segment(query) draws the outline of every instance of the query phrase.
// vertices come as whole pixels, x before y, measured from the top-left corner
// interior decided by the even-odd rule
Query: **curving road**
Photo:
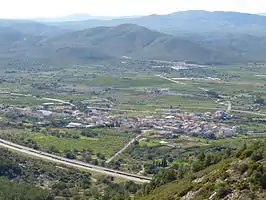
[[[98,166],[93,165],[79,161],[75,160],[72,160],[58,156],[43,152],[39,151],[26,147],[1,139],[0,140],[0,148],[5,148],[31,156],[37,158],[47,161],[56,163],[64,165],[71,167],[90,171],[108,175],[111,176],[116,177],[127,180],[136,182],[140,182],[145,183],[150,182],[152,178],[128,173]]]
[[[75,105],[69,102],[58,99],[48,98],[41,98],[44,100],[53,101],[65,104],[68,104],[75,107]]]
[[[227,112],[231,112],[248,114],[255,115],[259,116],[266,117],[266,113],[256,112],[252,111],[238,110],[232,109],[232,106],[230,101],[228,101],[228,105]],[[130,110],[124,109],[107,108],[93,107],[88,107],[89,109],[93,109],[106,110],[113,111],[132,112],[149,113],[153,113],[156,114],[159,112],[145,111]],[[69,102],[58,99],[47,98],[43,98],[41,99],[48,100],[63,103],[68,104],[72,106],[76,106],[73,104],[72,104]],[[7,92],[3,91],[1,92],[0,90],[0,94],[3,93],[11,94],[12,95],[29,97],[33,95],[30,94],[26,95],[24,94]],[[181,83],[177,81],[175,81],[171,79],[160,75],[155,75],[162,78],[179,84],[184,84],[185,86],[185,83]],[[182,107],[184,108],[207,109],[216,110],[217,108],[199,107]],[[207,89],[198,87],[201,90],[208,91]],[[165,109],[168,111],[169,111],[169,109]]]
[[[241,113],[255,115],[259,116],[266,117],[266,113],[263,113],[251,111],[238,110],[232,109],[232,105],[230,101],[228,101],[228,103],[226,113],[229,114],[230,112]],[[165,77],[161,75],[156,75],[156,76],[166,80],[168,80],[175,83],[180,84],[186,85],[187,84],[177,81],[176,81],[170,78]],[[209,91],[208,89],[200,87],[196,87],[199,89],[203,91],[207,91],[205,92]],[[207,108],[210,109],[214,109],[212,108]]]

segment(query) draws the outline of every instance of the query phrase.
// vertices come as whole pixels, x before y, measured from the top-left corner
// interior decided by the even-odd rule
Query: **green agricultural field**
[[[90,82],[90,85],[95,86],[105,86],[118,88],[137,87],[144,87],[144,86],[148,87],[165,84],[169,82],[166,80],[160,79],[162,78],[152,76],[148,77],[140,77],[142,76],[134,77],[126,77],[120,78],[122,77],[108,76],[99,76]]]
[[[37,144],[41,146],[42,149],[47,149],[52,146],[55,146],[61,152],[63,152],[68,149],[72,151],[75,149],[79,151],[85,150],[89,149],[93,151],[94,154],[99,153],[107,157],[111,157],[114,153],[124,147],[127,142],[131,139],[131,135],[130,135],[123,133],[116,133],[115,130],[110,130],[109,133],[104,134],[94,138],[84,137],[83,136],[78,139],[70,138],[60,138],[50,135],[41,135],[43,134],[32,135],[32,139],[37,142]]]
[[[264,122],[258,123],[252,122],[254,123],[249,123],[241,124],[239,127],[245,130],[253,131],[259,133],[266,133],[266,124]]]
[[[29,129],[21,130],[12,128],[14,129],[6,129],[0,131],[0,135],[2,138],[11,139],[11,141],[16,141],[21,144],[26,145],[28,144],[27,140],[32,140],[37,143],[38,146],[40,146],[41,150],[48,150],[52,146],[56,147],[62,154],[67,150],[76,150],[80,151],[85,150],[91,150],[95,154],[99,153],[103,155],[107,158],[112,156],[114,153],[122,148],[131,140],[134,135],[121,132],[121,131],[113,129],[94,129],[90,132],[98,133],[98,137],[86,137],[81,135],[81,129],[60,129],[60,128],[48,130],[42,129],[41,132],[34,132]],[[55,132],[59,132],[74,136],[79,136],[78,140],[73,137],[69,138],[65,137],[59,137],[49,134],[50,131]]]
[[[148,104],[155,105],[168,105],[177,106],[181,108],[183,107],[187,107],[191,106],[196,108],[197,107],[209,107],[214,108],[219,107],[221,106],[211,99],[209,99],[201,97],[190,97],[175,95],[163,95],[165,96],[160,96],[152,98],[147,101]]]
[[[261,140],[265,140],[266,138],[266,134],[256,134],[254,135],[243,136],[241,135],[238,137],[234,138],[230,138],[215,140],[208,140],[208,144],[210,144],[212,146],[229,147],[235,148],[239,148],[245,144],[247,144],[252,141]]]
[[[163,146],[160,142],[162,141],[159,140],[151,139],[148,141],[140,141],[139,145],[141,146],[156,147]]]
[[[32,97],[16,96],[15,95],[1,94],[0,103],[1,104],[9,105],[22,106],[34,106],[41,105],[41,104],[46,102],[46,101],[36,98]]]

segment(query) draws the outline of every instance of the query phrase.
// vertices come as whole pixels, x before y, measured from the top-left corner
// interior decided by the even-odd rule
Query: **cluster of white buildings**
[[[68,128],[79,128],[102,127],[119,127],[130,128],[145,127],[145,129],[152,129],[167,133],[167,137],[171,137],[171,131],[173,134],[177,132],[195,136],[203,137],[207,138],[219,136],[222,137],[230,137],[234,136],[237,132],[236,127],[231,127],[221,123],[215,123],[210,120],[205,120],[212,117],[211,113],[205,113],[200,115],[193,113],[180,113],[157,116],[145,116],[131,117],[124,115],[116,115],[111,112],[108,112],[95,110],[85,113],[78,110],[73,110],[68,106],[52,106],[46,110],[42,107],[39,109],[24,108],[20,108],[8,107],[0,106],[1,110],[6,109],[6,111],[24,115],[37,117],[41,119],[45,119],[47,121],[51,121],[57,119],[63,119],[69,122],[66,126]],[[218,115],[216,113],[214,116]]]

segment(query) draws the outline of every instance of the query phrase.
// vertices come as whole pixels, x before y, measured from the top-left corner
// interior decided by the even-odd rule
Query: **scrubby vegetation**
[[[53,199],[82,200],[131,200],[135,198],[161,200],[186,199],[265,199],[266,179],[265,167],[266,109],[266,72],[265,61],[265,47],[266,17],[252,14],[220,12],[189,11],[164,15],[154,15],[146,17],[111,20],[88,20],[80,22],[52,23],[11,20],[0,20],[0,138],[27,147],[44,152],[100,166],[153,178],[149,184],[141,185],[115,178],[32,159],[23,154],[19,155],[0,148],[0,199],[31,200]]]
[[[266,197],[265,189],[266,171],[266,141],[253,142],[253,144],[245,145],[240,149],[232,152],[228,150],[219,155],[220,161],[214,158],[218,155],[217,154],[213,157],[204,155],[204,153],[200,153],[194,163],[196,165],[201,167],[201,169],[196,169],[197,173],[190,173],[196,170],[192,167],[187,167],[184,173],[180,178],[180,169],[167,169],[157,174],[152,182],[144,186],[142,192],[144,196],[139,199],[182,199],[225,199],[229,198],[238,199],[262,199]],[[165,185],[166,182],[173,182],[168,184]]]
[[[22,156],[2,149],[0,152],[0,198],[3,199],[40,200],[51,200],[60,198],[67,199],[83,200],[84,199],[100,199],[107,200],[111,199],[115,200],[122,199],[129,199],[129,197],[140,189],[140,186],[132,182],[125,182],[115,183],[112,177],[97,175],[92,175],[87,172],[83,172],[73,169],[55,165]]]
[[[0,199],[6,200],[11,199],[31,200],[52,200],[53,198],[50,194],[49,196],[49,192],[35,187],[35,186],[27,184],[23,184],[16,182],[9,181],[7,178],[0,178],[0,191],[1,191],[0,195]]]

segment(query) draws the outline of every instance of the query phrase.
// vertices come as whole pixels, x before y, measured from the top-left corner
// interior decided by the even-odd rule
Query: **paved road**
[[[181,82],[174,80],[170,78],[165,77],[161,75],[156,75],[156,76],[169,81],[179,84],[186,85],[188,84]],[[207,92],[210,90],[205,88],[199,87],[197,87],[198,89],[203,91]]]
[[[91,109],[100,110],[109,111],[113,111],[126,112],[141,113],[156,114],[158,113],[156,112],[151,111],[139,110],[133,110],[127,109],[111,108],[97,107],[93,107],[89,106],[86,108]]]
[[[41,98],[44,100],[53,101],[65,104],[68,104],[75,107],[75,105],[69,102],[58,99],[48,98]]]
[[[102,167],[93,165],[79,161],[75,160],[72,160],[47,153],[39,151],[26,147],[4,140],[0,139],[0,147],[5,148],[11,149],[11,150],[26,154],[30,156],[38,158],[43,160],[52,162],[64,165],[71,167],[90,171],[100,173],[107,175],[124,179],[131,181],[140,182],[144,183],[149,182],[153,178],[132,174],[128,173]]]
[[[229,111],[239,113],[249,114],[266,117],[266,113],[263,113],[251,111],[238,110],[232,109],[232,106],[230,101],[228,101],[228,107],[227,111]],[[114,111],[134,112],[151,113],[151,114],[153,113],[155,114],[159,112],[145,111],[129,110],[123,109],[105,108],[93,107],[89,107],[87,108],[95,109],[99,109]],[[46,98],[42,98],[46,100],[56,101],[61,103],[65,103],[70,105],[75,106],[75,105],[65,101],[58,99]],[[13,95],[29,97],[33,95],[28,94],[28,95],[17,93],[12,93],[3,91],[3,92],[0,93],[7,93]],[[179,84],[183,84],[186,85],[185,83],[181,83],[179,82],[166,77],[160,76],[162,75],[157,75],[157,76],[162,78]],[[205,109],[205,107],[182,107],[185,108]],[[201,90],[208,91],[207,89],[198,87]],[[206,109],[210,109],[214,110],[218,108],[210,108],[206,107]],[[166,109],[166,111],[170,111],[168,110]]]
[[[230,113],[232,109],[232,105],[231,101],[228,101],[228,106],[227,107],[226,114],[229,114]]]
[[[51,101],[60,102],[58,103],[68,104],[72,106],[76,106],[75,105],[69,102],[58,99],[50,98],[42,98],[40,99]],[[31,97],[35,97],[30,94],[28,94],[15,93],[3,91],[1,92],[0,93],[14,95],[12,96],[16,96]]]
[[[129,146],[135,142],[135,140],[136,140],[142,136],[143,135],[139,135],[133,139],[123,148],[119,151],[113,156],[106,161],[106,163],[108,163],[112,161],[114,159],[120,154],[124,152]]]
[[[266,117],[266,113],[262,113],[258,112],[249,111],[237,110],[233,109],[231,110],[232,112],[241,113],[255,115],[259,116]]]
[[[231,101],[230,104],[229,103],[226,111],[230,113],[230,112],[241,113],[255,115],[259,116],[266,117],[266,113],[265,113],[250,111],[249,111],[240,110],[232,109]],[[196,107],[190,106],[192,107],[183,107],[181,108],[194,109],[204,109],[215,110],[219,110],[219,108],[205,107],[198,107],[194,106]]]
[[[186,83],[181,83],[183,82],[178,81],[165,77],[161,75],[156,75],[156,76],[169,81],[173,82],[178,84],[187,85]]]
[[[248,111],[238,110],[232,109],[232,105],[230,101],[228,101],[228,106],[226,112],[227,113],[234,112],[239,113],[250,114],[254,115],[261,116],[265,117],[266,115],[266,113],[262,113],[258,112]],[[170,80],[168,81],[174,82],[178,84],[182,84],[187,85],[184,83],[182,83],[178,81],[173,80],[169,78],[165,77],[161,75],[155,75],[163,79]],[[203,91],[209,91],[208,89],[200,87],[196,87],[199,89]],[[208,109],[212,109],[214,108],[210,108]]]

